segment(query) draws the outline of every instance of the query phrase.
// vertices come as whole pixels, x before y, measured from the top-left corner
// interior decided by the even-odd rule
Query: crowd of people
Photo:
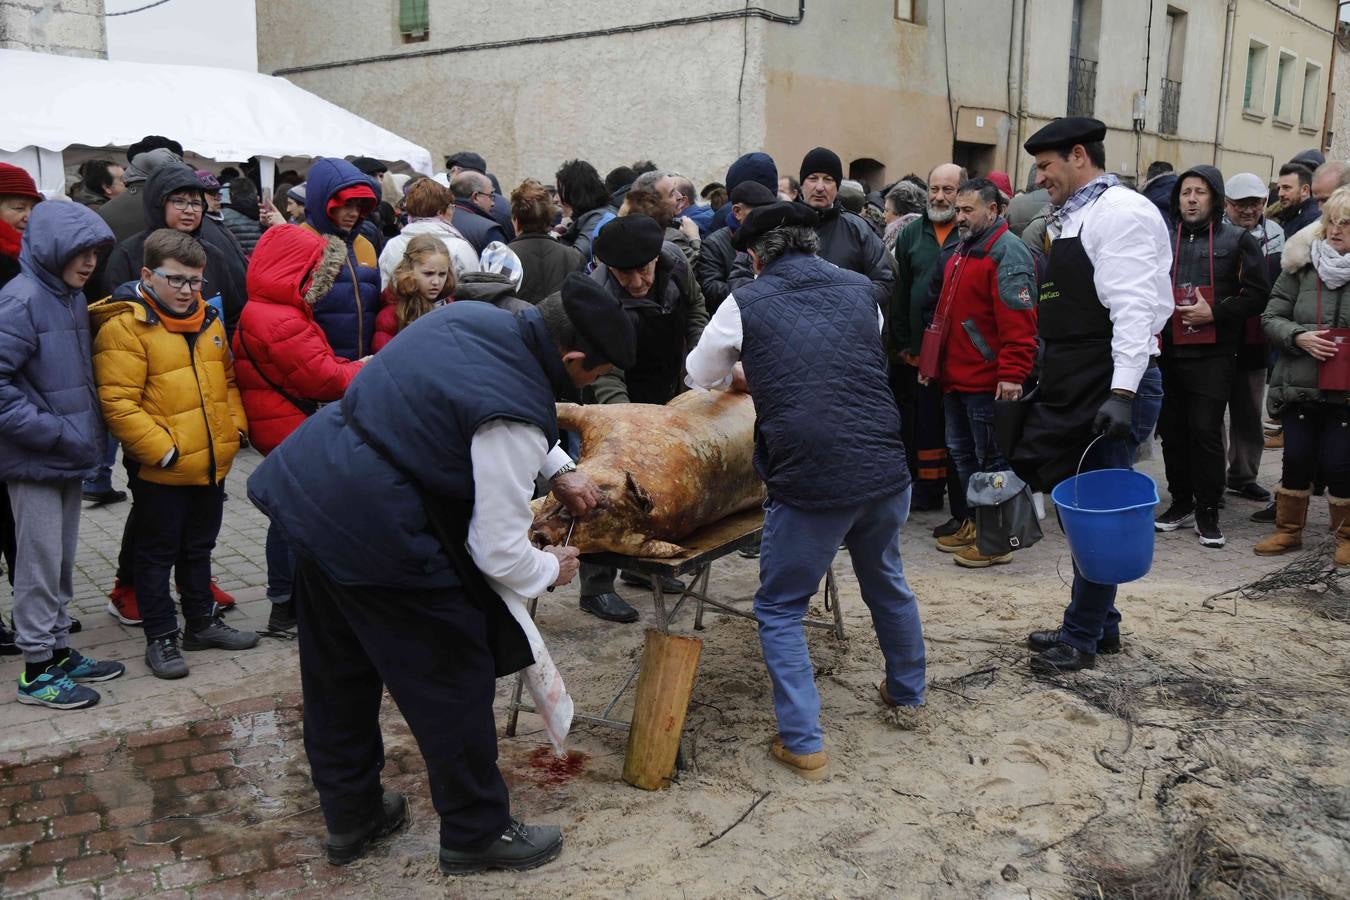
[[[1255,517],[1275,527],[1253,552],[1272,556],[1300,549],[1311,496],[1327,495],[1336,566],[1350,563],[1350,168],[1310,150],[1281,167],[1275,186],[1256,174],[1155,164],[1138,192],[1107,172],[1101,122],[1057,119],[1026,143],[1036,167],[1022,192],[1000,171],[975,176],[951,161],[887,185],[850,181],[832,149],[812,148],[790,174],[762,151],[735,159],[722,182],[703,185],[644,160],[602,174],[580,158],[504,193],[479,153],[454,153],[438,177],[395,175],[381,160],[320,158],[260,199],[257,169],[193,170],[174,140],[150,135],[127,150],[126,165],[90,160],[64,198],[44,199],[25,170],[0,163],[0,526],[15,604],[0,650],[23,655],[18,701],[63,710],[89,708],[125,664],[83,656],[72,644],[73,570],[82,505],[125,502],[111,480],[119,447],[132,499],[107,609],[146,637],[145,664],[157,678],[187,677],[185,650],[248,651],[260,638],[225,621],[234,600],[212,582],[211,565],[232,460],[249,445],[268,458],[249,482],[249,496],[267,515],[267,632],[300,635],[308,750],[329,825],[329,858],[344,863],[407,815],[399,797],[379,790],[370,678],[388,684],[427,753],[438,810],[476,796],[480,809],[443,819],[442,867],[464,872],[490,858],[520,868],[561,837],[505,820],[490,719],[491,678],[474,680],[473,699],[431,697],[425,675],[442,664],[365,605],[406,608],[412,596],[447,623],[463,613],[442,605],[446,589],[473,591],[482,578],[527,597],[580,574],[580,609],[610,622],[640,617],[615,586],[647,579],[577,560],[575,548],[528,546],[526,500],[545,483],[579,516],[600,502],[552,415],[552,400],[664,404],[687,388],[749,390],[759,411],[756,463],[770,490],[755,600],[780,728],[773,757],[809,780],[828,771],[800,613],[840,544],[849,546],[887,663],[879,699],[901,717],[923,709],[924,655],[916,602],[904,580],[897,537],[910,510],[951,510],[932,538],[963,568],[1006,566],[1015,554],[981,534],[968,496],[977,473],[1013,472],[1042,492],[1079,468],[1128,467],[1157,430],[1171,502],[1154,523],[1160,533],[1191,527],[1203,547],[1222,548],[1224,492],[1265,503],[1273,494],[1256,479],[1263,448],[1284,446],[1281,484]],[[1033,669],[1056,672],[1085,668],[1121,647],[1115,589],[1076,574],[1062,626],[1029,635]],[[479,755],[476,771],[454,773],[461,751]]]

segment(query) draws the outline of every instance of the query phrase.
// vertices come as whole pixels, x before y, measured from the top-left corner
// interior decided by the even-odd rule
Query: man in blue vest
[[[397,831],[406,820],[406,800],[379,784],[383,757],[378,711],[386,685],[425,756],[433,804],[440,817],[440,866],[448,874],[532,868],[555,858],[562,844],[558,827],[524,825],[510,816],[506,786],[498,769],[493,704],[495,679],[535,662],[523,634],[496,592],[496,584],[528,597],[570,581],[579,569],[575,547],[532,548],[527,539],[536,474],[550,479],[575,516],[596,505],[600,492],[559,447],[555,399],[569,399],[614,365],[632,365],[634,328],[615,298],[584,276],[573,275],[558,294],[516,315],[482,303],[455,303],[420,318],[363,368],[341,401],[323,407],[264,460],[249,481],[249,497],[279,527],[298,557],[294,591],[304,703],[305,746],[327,825],[326,851],[330,864],[346,864],[360,858],[369,842]]]
[[[898,537],[909,511],[910,478],[901,441],[899,414],[888,383],[879,312],[869,278],[820,260],[815,210],[800,203],[778,202],[752,211],[735,235],[736,248],[749,254],[757,279],[739,287],[720,305],[686,363],[689,383],[697,388],[745,390],[753,395],[757,413],[755,464],[768,490],[760,562],[760,587],[753,599],[762,647],[772,682],[779,734],[769,750],[776,760],[807,780],[820,781],[830,774],[819,719],[820,703],[801,620],[842,542],[847,547],[885,659],[885,678],[879,685],[880,699],[902,727],[915,727],[922,718],[925,684],[925,653],[917,602],[904,577]]]

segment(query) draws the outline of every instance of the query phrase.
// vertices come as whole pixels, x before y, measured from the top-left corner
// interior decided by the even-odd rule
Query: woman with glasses
[[[1334,559],[1337,566],[1350,566],[1350,259],[1350,186],[1336,190],[1323,205],[1320,221],[1288,240],[1281,260],[1282,273],[1275,284],[1261,322],[1266,335],[1281,352],[1271,375],[1267,404],[1271,415],[1282,423],[1285,441],[1281,484],[1276,497],[1276,532],[1254,546],[1256,555],[1279,555],[1301,548],[1314,476],[1320,472],[1327,488],[1331,525],[1336,541]]]

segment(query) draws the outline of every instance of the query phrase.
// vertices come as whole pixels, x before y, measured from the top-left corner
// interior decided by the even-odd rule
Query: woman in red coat
[[[324,402],[339,400],[364,363],[337,357],[313,315],[312,306],[326,295],[346,263],[346,246],[336,237],[325,238],[299,226],[283,225],[268,229],[255,248],[247,273],[248,300],[240,315],[232,343],[236,378],[250,426],[250,441],[265,455],[277,446]],[[272,604],[268,630],[292,632],[296,623],[291,595],[294,557],[278,529],[269,526],[266,541],[268,576],[267,596]]]

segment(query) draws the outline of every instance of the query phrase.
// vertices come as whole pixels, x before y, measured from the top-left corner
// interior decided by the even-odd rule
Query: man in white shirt
[[[1078,469],[1083,452],[1082,470],[1131,467],[1134,450],[1154,429],[1162,399],[1157,336],[1173,312],[1170,271],[1172,253],[1165,223],[1152,203],[1105,172],[1105,124],[1086,116],[1057,119],[1033,135],[1023,147],[1036,158],[1037,186],[1048,189],[1053,207],[1048,227],[1052,241],[1038,308],[1038,335],[1043,345],[1038,388],[1027,404],[1025,422],[1010,454],[1015,469],[1036,488],[1046,491]],[[1119,652],[1119,613],[1115,608],[1116,585],[1100,585],[1083,579],[1076,568],[1071,597],[1061,628],[1031,633],[1032,670],[1054,672],[1093,667],[1097,652]]]

